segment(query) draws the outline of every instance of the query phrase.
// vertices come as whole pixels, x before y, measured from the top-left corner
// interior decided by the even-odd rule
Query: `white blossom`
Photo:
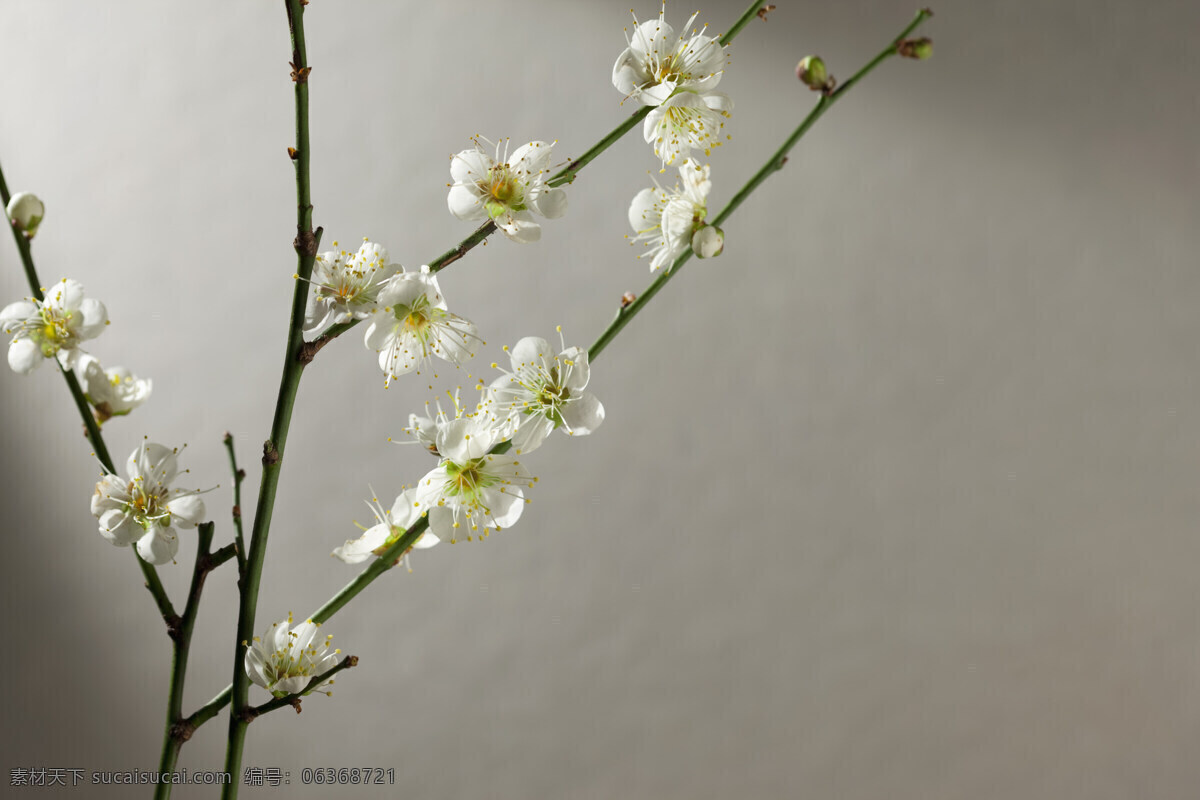
[[[711,188],[708,165],[701,166],[690,158],[679,167],[679,180],[670,192],[664,191],[655,180],[655,188],[645,188],[634,197],[629,210],[629,221],[635,233],[630,242],[644,242],[649,249],[645,254],[651,257],[650,267],[652,271],[671,264],[691,245],[694,234],[706,215],[706,201]]]
[[[720,143],[719,134],[733,107],[729,97],[714,90],[720,81],[729,51],[718,39],[693,31],[691,36],[676,35],[674,29],[665,23],[665,2],[657,19],[635,24],[632,35],[627,34],[627,46],[614,63],[612,81],[618,91],[653,109],[643,123],[643,137],[661,160],[663,169],[694,150],[701,150],[707,155]],[[695,13],[682,28],[685,33],[691,28],[696,18]]]
[[[484,538],[492,531],[509,527],[519,519],[525,503],[523,488],[537,481],[513,456],[489,453],[502,439],[502,434],[481,417],[464,417],[450,422],[438,429],[436,447],[442,458],[438,466],[423,477],[417,486],[416,501],[424,512],[429,512],[429,528],[440,540],[454,542],[464,537],[469,541],[476,537]],[[432,511],[445,508],[449,513],[435,516]]]
[[[107,474],[97,483],[91,502],[91,512],[98,518],[100,534],[115,546],[127,546],[136,542],[138,552],[145,561],[154,564],[163,564],[173,560],[179,546],[175,528],[193,528],[204,518],[205,508],[198,491],[171,490],[171,484],[178,472],[177,451],[156,443],[145,442],[130,455],[125,467],[127,481],[114,474]]]
[[[515,453],[522,454],[536,449],[554,429],[561,428],[571,435],[588,435],[604,421],[604,407],[592,393],[585,391],[590,375],[587,351],[576,346],[563,348],[557,355],[546,340],[536,337],[524,337],[510,351],[512,370],[493,382],[490,388],[496,399],[497,413],[508,417],[516,428],[511,437]]]
[[[643,134],[645,141],[653,146],[654,152],[661,160],[663,170],[681,157],[686,157],[694,150],[701,150],[707,155],[711,155],[711,149],[722,144],[718,136],[724,125],[723,118],[728,118],[732,109],[732,103],[728,97],[717,92],[702,96],[693,92],[682,91],[674,95],[661,105],[653,109],[643,123]]]
[[[675,92],[690,92],[702,95],[711,93],[720,81],[729,51],[718,40],[704,35],[702,30],[698,35],[694,30],[690,37],[676,36],[673,28],[665,22],[665,2],[657,19],[638,24],[636,17],[632,35],[627,34],[627,46],[614,63],[612,81],[617,90],[647,106],[660,106]],[[682,26],[685,33],[691,28],[699,11]]]
[[[356,539],[347,540],[343,545],[333,550],[332,555],[347,564],[358,564],[374,556],[381,556],[387,548],[394,544],[421,516],[414,489],[410,488],[401,493],[395,500],[390,510],[385,510],[376,498],[367,504],[376,518],[376,524],[367,529]],[[427,549],[437,545],[440,541],[437,536],[427,530],[401,556],[408,568],[409,549]],[[432,509],[430,513],[445,514],[450,513],[445,509]]]
[[[278,697],[300,692],[306,688],[312,679],[336,667],[340,650],[328,651],[332,635],[317,640],[319,624],[309,620],[292,628],[293,619],[290,613],[287,619],[275,623],[261,637],[255,637],[246,651],[244,666],[250,680]],[[319,691],[333,684],[335,680],[329,679],[310,690]]]
[[[317,330],[330,323],[343,323],[355,319],[365,319],[375,308],[380,289],[386,280],[403,269],[398,265],[389,263],[388,251],[381,245],[364,238],[359,250],[353,254],[341,249],[320,253],[316,256],[311,282],[313,286],[306,315],[305,331]]]
[[[111,417],[127,415],[133,409],[143,404],[150,396],[153,382],[149,379],[140,379],[124,367],[103,368],[99,361],[90,355],[82,355],[77,364],[77,370],[80,374],[82,388],[87,400],[96,410],[98,418],[103,421]]]
[[[9,346],[8,359],[10,367],[18,373],[27,374],[39,366],[44,359],[56,356],[64,369],[72,369],[80,354],[78,347],[81,342],[96,337],[107,324],[107,311],[102,303],[94,299],[84,297],[84,289],[78,282],[65,278],[45,292],[45,299],[41,301],[31,298],[9,304],[0,313],[0,328],[5,334],[15,334]]]
[[[380,288],[376,310],[371,314],[364,338],[365,346],[377,352],[380,369],[385,373],[385,387],[398,376],[415,370],[419,372],[435,356],[458,366],[474,355],[479,338],[476,325],[448,311],[435,275],[430,272],[428,266],[422,266],[421,272],[406,272],[394,275]]]
[[[567,201],[565,192],[560,188],[552,188],[545,182],[554,143],[532,141],[517,148],[510,156],[506,152],[508,140],[504,140],[505,153],[501,153],[501,145],[478,136],[475,148],[462,151],[451,158],[452,183],[448,197],[449,210],[458,218],[464,220],[491,219],[508,238],[521,243],[530,243],[540,240],[541,228],[533,214],[552,219],[560,217],[566,212]],[[484,151],[479,142],[484,142],[494,149],[494,156]]]
[[[506,412],[502,417],[498,412],[495,394],[481,383],[481,396],[479,402],[473,407],[463,404],[460,399],[460,386],[452,393],[447,391],[454,414],[449,414],[443,409],[440,399],[434,402],[435,411],[430,408],[430,402],[426,401],[424,414],[413,413],[409,415],[408,426],[402,430],[411,440],[400,444],[413,443],[418,444],[435,456],[440,456],[436,445],[438,431],[451,421],[463,418],[477,418],[484,424],[496,429],[499,440],[508,439],[514,427],[509,423]]]

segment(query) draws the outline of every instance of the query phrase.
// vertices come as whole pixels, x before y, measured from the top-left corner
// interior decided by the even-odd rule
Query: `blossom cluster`
[[[140,379],[121,365],[105,369],[96,358],[83,351],[81,344],[98,336],[109,323],[106,306],[98,300],[85,296],[84,287],[75,280],[65,278],[44,291],[41,299],[33,297],[11,303],[0,310],[0,330],[12,336],[7,355],[10,368],[20,374],[30,374],[48,359],[54,359],[64,371],[72,370],[78,373],[84,396],[93,407],[97,422],[101,424],[112,417],[125,415],[146,401],[151,394],[152,382],[148,379]]]
[[[715,90],[723,74],[729,50],[718,39],[706,36],[703,31],[676,36],[673,28],[665,22],[665,2],[658,19],[635,23],[632,35],[627,34],[628,45],[615,62],[612,79],[615,87],[624,94],[653,109],[645,119],[643,135],[661,161],[663,171],[683,157],[676,186],[667,191],[657,182],[636,194],[629,208],[629,221],[634,233],[630,243],[642,242],[646,246],[652,271],[670,265],[689,248],[702,259],[719,255],[723,249],[723,231],[705,223],[707,197],[711,187],[708,165],[701,166],[690,154],[702,150],[706,156],[721,142],[718,136],[733,107],[728,96]],[[685,32],[692,27],[696,17],[695,13],[683,27]]]
[[[538,480],[521,461],[559,429],[569,436],[589,435],[605,421],[605,408],[591,391],[588,350],[565,344],[560,331],[559,347],[530,335],[503,349],[509,360],[490,383],[479,380],[480,401],[469,407],[452,394],[453,410],[411,414],[405,433],[438,460],[413,486],[404,486],[388,508],[374,496],[368,504],[375,521],[332,552],[348,565],[383,557],[407,564],[411,553],[451,541],[481,539],[517,524],[528,501],[527,492]],[[646,245],[652,271],[669,266],[689,248],[702,258],[718,255],[723,247],[723,233],[705,222],[711,168],[695,159],[717,147],[733,102],[718,89],[730,51],[720,40],[693,29],[694,14],[678,34],[665,20],[665,4],[657,19],[636,23],[612,70],[612,84],[626,97],[648,108],[641,131],[662,168],[676,167],[679,179],[669,190],[658,183],[637,193],[627,213],[635,241]],[[365,237],[358,249],[335,247],[314,257],[302,331],[319,335],[363,322],[363,346],[374,353],[386,387],[403,375],[431,370],[438,360],[461,368],[485,344],[473,322],[450,311],[433,267],[406,269],[379,243]],[[121,367],[107,368],[80,347],[108,325],[107,310],[75,281],[65,278],[42,296],[11,303],[0,312],[0,328],[12,337],[7,355],[12,370],[29,374],[48,358],[79,375],[81,388],[99,423],[128,414],[150,396],[152,384]],[[568,205],[564,188],[576,165],[551,175],[554,142],[533,139],[510,150],[508,138],[494,142],[475,135],[472,147],[451,156],[447,209],[459,220],[484,222],[521,245],[540,241],[542,220],[563,217]],[[90,507],[104,539],[117,546],[135,546],[140,557],[151,564],[171,563],[180,548],[177,530],[198,526],[206,513],[200,490],[177,489],[178,450],[146,440],[126,460],[124,477],[107,473],[96,483]],[[310,682],[336,667],[336,654],[317,638],[317,624],[309,620],[295,627],[289,615],[247,647],[244,668],[254,682],[279,697],[310,690]],[[23,193],[7,209],[11,223],[29,239],[35,235],[46,211],[37,198]]]

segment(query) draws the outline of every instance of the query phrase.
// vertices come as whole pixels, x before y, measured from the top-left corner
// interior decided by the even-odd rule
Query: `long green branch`
[[[239,583],[240,599],[231,695],[233,706],[230,718],[225,770],[234,780],[223,788],[223,798],[236,798],[240,781],[241,763],[247,724],[249,678],[244,668],[244,657],[249,642],[253,637],[259,587],[275,499],[293,408],[305,362],[300,358],[304,342],[302,333],[309,283],[322,231],[313,231],[310,189],[310,152],[308,106],[308,67],[303,22],[304,0],[285,0],[292,42],[292,79],[294,83],[296,146],[290,151],[295,168],[297,195],[297,233],[294,243],[298,263],[283,371],[270,436],[264,446],[263,469],[244,572]]]
[[[106,472],[115,474],[116,470],[97,423],[75,375],[72,370],[60,370],[66,382],[69,392],[86,428],[88,438],[99,461]],[[144,578],[146,587],[152,596],[163,619],[170,626],[177,616],[158,575],[156,567],[143,560],[134,547],[133,553]],[[44,301],[44,296],[33,260],[29,240],[15,227],[10,225],[32,295],[39,301]],[[2,172],[0,168],[0,203],[6,208],[11,197]]]
[[[734,197],[714,220],[714,224],[722,222],[773,172],[781,168],[785,155],[835,100],[895,51],[896,43],[903,39],[933,13],[924,9],[888,48],[829,96],[823,96],[814,109],[763,166]],[[381,555],[310,616],[314,622],[325,623],[380,576],[393,568],[428,528],[428,517],[421,517]],[[622,311],[589,349],[589,360],[594,360],[620,331],[649,301],[691,256],[689,249],[676,260],[670,269],[653,282],[643,295]],[[229,686],[187,719],[196,727],[216,715],[230,700],[233,686]],[[512,443],[506,442],[493,449],[494,454],[505,452]]]

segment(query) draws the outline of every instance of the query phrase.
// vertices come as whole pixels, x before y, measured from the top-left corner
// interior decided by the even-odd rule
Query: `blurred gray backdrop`
[[[931,62],[890,61],[834,108],[730,222],[721,259],[691,263],[595,364],[592,388],[608,408],[607,422],[590,438],[553,438],[527,462],[541,479],[519,525],[483,543],[439,547],[382,579],[326,626],[337,646],[362,658],[333,693],[251,725],[245,764],[289,770],[291,797],[330,797],[329,787],[299,786],[303,767],[394,767],[399,785],[338,790],[344,797],[481,798],[1193,798],[1200,789],[1200,612],[1197,470],[1200,465],[1198,150],[1196,3],[953,3],[935,6]],[[278,380],[293,271],[292,97],[282,2],[6,2],[0,6],[0,155],[11,189],[38,191],[49,211],[34,248],[44,284],[71,275],[107,304],[113,324],[89,350],[155,380],[150,404],[104,428],[117,463],[144,437],[187,446],[188,484],[205,488],[219,543],[229,540],[230,481],[220,437],[231,430],[254,491]],[[315,222],[344,244],[370,235],[409,268],[433,258],[472,230],[445,211],[448,160],[471,136],[557,139],[557,157],[577,156],[632,111],[609,82],[630,18],[625,2],[396,3],[314,0],[308,10]],[[651,277],[625,241],[627,204],[658,164],[634,134],[607,152],[570,187],[570,212],[530,247],[495,238],[442,275],[444,294],[489,340],[472,369],[398,381],[387,391],[358,330],[323,351],[304,378],[288,448],[259,607],[259,630],[291,611],[303,618],[357,573],[328,555],[368,517],[369,484],[388,499],[432,466],[426,453],[386,443],[434,393],[484,374],[503,346],[532,334],[588,345],[608,322],[623,291],[641,291]],[[158,758],[170,645],[129,553],[102,541],[87,505],[97,473],[61,379],[49,364],[29,379],[3,371],[5,686],[3,768],[154,769]],[[712,155],[714,209],[722,206],[815,101],[791,73],[800,56],[819,52],[843,81],[907,23],[916,7],[891,0],[780,2],[766,23],[755,21],[737,39],[722,87],[735,99],[730,143]],[[190,711],[229,682],[236,606],[229,566],[209,579],[184,704]],[[199,730],[179,762],[193,771],[222,765],[225,716]],[[0,300],[28,294],[13,245],[0,240]],[[181,605],[195,541],[190,531],[164,580]],[[741,0],[709,0],[700,18],[722,31],[744,8]],[[151,792],[86,788],[78,796],[123,798]],[[671,4],[667,19],[678,26],[694,8]]]

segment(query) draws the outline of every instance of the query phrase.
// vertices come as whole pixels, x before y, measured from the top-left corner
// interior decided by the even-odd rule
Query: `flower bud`
[[[708,258],[718,256],[723,252],[724,240],[723,232],[718,226],[706,225],[696,230],[692,238],[692,250],[698,258]]]
[[[933,43],[931,39],[923,37],[918,39],[907,39],[902,41],[898,46],[898,53],[903,57],[919,60],[926,60],[932,56]]]
[[[796,74],[799,80],[814,91],[822,91],[830,86],[829,76],[825,65],[822,59],[816,56],[807,56],[799,62],[796,68]]]
[[[44,216],[45,211],[44,205],[36,195],[28,192],[21,192],[11,197],[6,210],[7,215],[14,227],[23,232],[26,238],[32,239],[36,232]]]

